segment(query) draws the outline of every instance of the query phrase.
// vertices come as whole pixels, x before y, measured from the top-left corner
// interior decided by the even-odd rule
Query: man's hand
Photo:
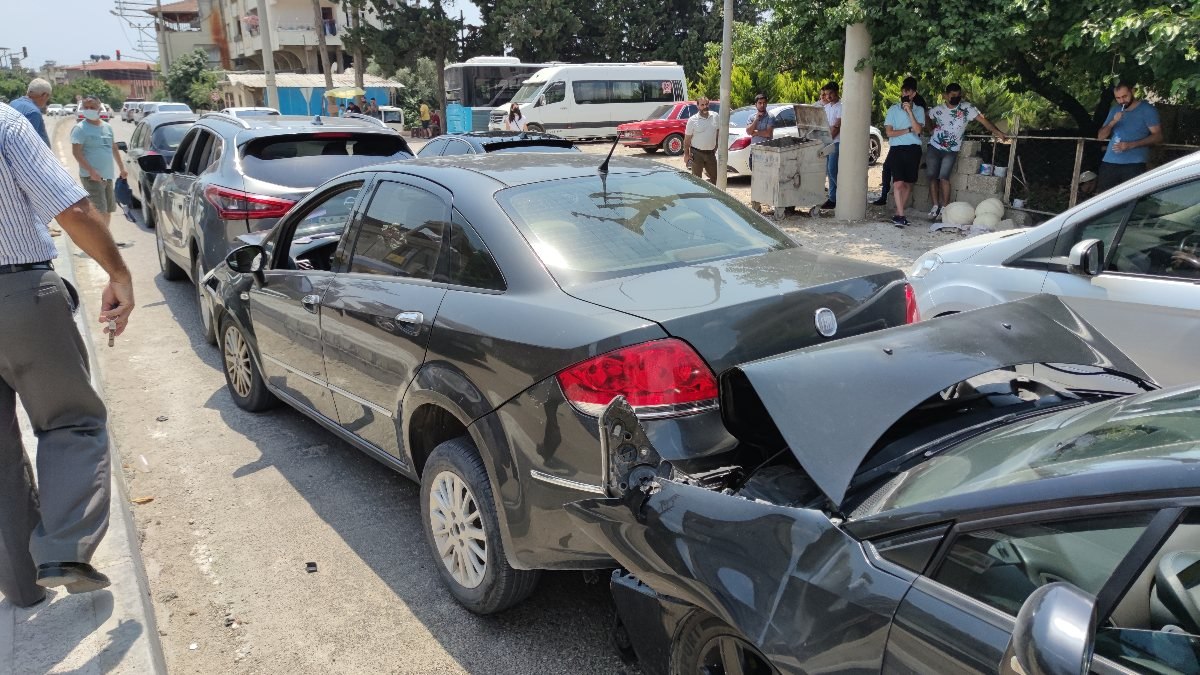
[[[1003,142],[1006,142],[1010,139],[1007,135],[999,131],[995,131],[994,135],[996,139]]]
[[[100,323],[116,322],[115,335],[120,335],[126,327],[131,313],[134,307],[134,300],[132,284],[130,280],[118,281],[111,279],[102,292],[102,311],[99,317]],[[104,333],[109,333],[110,329],[106,326]]]
[[[1112,147],[1113,151],[1119,153],[1135,147],[1133,142],[1120,141],[1122,142],[1113,143]]]
[[[122,167],[118,176],[122,179],[127,179],[128,174],[126,170]]]
[[[1124,110],[1120,110],[1115,113],[1113,118],[1108,126],[1113,126],[1123,118]]]
[[[92,168],[87,169],[89,179],[95,181],[102,181],[103,177],[96,170]]]

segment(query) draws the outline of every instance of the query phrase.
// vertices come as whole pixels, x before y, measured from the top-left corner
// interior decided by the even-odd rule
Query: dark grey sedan
[[[801,673],[992,673],[1032,675],[1200,672],[1200,386],[1158,391],[1142,370],[1057,298],[1044,296],[852,338],[738,366],[722,375],[720,392],[727,427],[743,442],[721,470],[697,474],[658,457],[652,441],[640,440],[639,421],[617,400],[602,416],[602,452],[611,468],[610,498],[585,500],[565,507],[624,567],[611,581],[622,624],[618,642],[637,655],[647,675]],[[1023,374],[1029,364],[1072,371],[1083,386],[1073,390]]]
[[[700,180],[648,161],[616,159],[601,173],[597,157],[575,153],[514,153],[398,162],[356,170],[328,182],[293,208],[267,235],[246,235],[256,243],[234,251],[204,284],[215,305],[230,392],[240,407],[258,411],[280,398],[392,468],[421,482],[425,534],[443,578],[457,599],[474,612],[495,612],[521,600],[532,590],[540,569],[593,569],[613,566],[610,556],[573,526],[561,505],[604,492],[605,469],[597,452],[596,416],[618,394],[630,400],[663,455],[697,471],[719,467],[738,441],[723,428],[717,403],[716,374],[738,363],[829,340],[906,323],[914,318],[911,293],[898,270],[804,250],[754,212]]]

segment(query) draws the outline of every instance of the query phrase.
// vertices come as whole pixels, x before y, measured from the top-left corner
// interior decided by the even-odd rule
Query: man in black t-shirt
[[[877,199],[871,202],[872,205],[881,206],[886,206],[888,196],[890,192],[892,179],[891,162],[891,153],[885,158],[882,170],[882,189],[881,196]],[[928,115],[928,106],[925,100],[918,91],[913,100],[914,105],[923,109]],[[903,81],[902,88],[911,88],[915,90],[917,87],[917,80],[912,77],[908,77]]]

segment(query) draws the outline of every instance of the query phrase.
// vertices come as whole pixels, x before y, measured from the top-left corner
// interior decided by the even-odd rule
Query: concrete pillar
[[[847,25],[842,92],[843,114],[840,136],[841,140],[838,173],[838,195],[835,217],[840,220],[859,220],[865,216],[866,206],[869,135],[873,89],[873,71],[870,65],[871,37],[864,23]]]

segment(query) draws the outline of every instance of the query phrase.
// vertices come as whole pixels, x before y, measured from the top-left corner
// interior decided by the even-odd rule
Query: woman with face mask
[[[520,110],[519,106],[514,102],[510,107],[509,113],[505,118],[504,129],[507,131],[525,131],[527,122]]]

